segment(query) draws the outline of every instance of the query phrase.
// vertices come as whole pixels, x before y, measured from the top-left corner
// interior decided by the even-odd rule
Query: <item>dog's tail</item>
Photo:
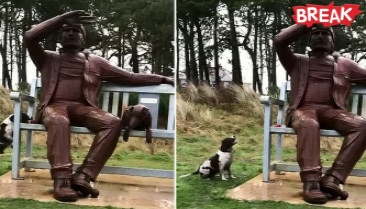
[[[197,170],[196,171],[189,174],[179,176],[179,178],[183,178],[188,177],[190,176],[199,174],[199,169]]]

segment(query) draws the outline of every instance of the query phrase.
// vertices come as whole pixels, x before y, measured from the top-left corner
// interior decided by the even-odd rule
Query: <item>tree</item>
[[[2,41],[0,44],[0,51],[2,59],[3,64],[2,65],[2,84],[5,88],[6,86],[10,89],[12,89],[12,81],[9,72],[8,64],[9,64],[7,53],[8,53],[8,42],[9,24],[9,7],[12,5],[8,2],[4,2],[2,5],[2,6],[4,9],[4,13],[2,14],[4,18],[3,21],[3,25],[4,31]]]
[[[232,52],[232,69],[233,81],[234,83],[239,85],[243,85],[242,77],[242,73],[240,64],[240,60],[238,44],[236,28],[234,17],[235,10],[236,10],[239,5],[240,1],[228,0],[221,0],[226,4],[229,18],[230,34],[230,44]]]

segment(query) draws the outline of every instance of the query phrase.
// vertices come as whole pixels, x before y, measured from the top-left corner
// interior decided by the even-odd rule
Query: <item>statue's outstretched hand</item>
[[[65,24],[69,25],[84,24],[89,24],[95,22],[93,19],[93,16],[90,15],[83,10],[74,10],[76,11],[71,11],[64,14],[62,16],[65,23]]]
[[[174,80],[170,78],[166,77],[165,77],[163,81],[164,84],[169,84],[173,86],[174,86]]]

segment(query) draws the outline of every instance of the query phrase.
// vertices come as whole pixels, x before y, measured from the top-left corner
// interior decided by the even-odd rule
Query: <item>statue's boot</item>
[[[92,198],[95,198],[99,196],[99,190],[92,188],[90,184],[90,177],[86,174],[81,172],[77,172],[71,175],[71,185],[74,190],[77,191],[80,196],[86,196],[84,197],[91,195]]]
[[[308,181],[303,183],[303,199],[307,202],[313,204],[323,204],[327,202],[327,197],[320,189],[320,183],[317,181]]]
[[[324,193],[328,194],[333,198],[335,199],[339,197],[343,200],[346,200],[348,197],[348,193],[345,191],[344,191],[339,187],[340,181],[339,179],[331,175],[324,175],[321,179],[320,186],[321,184],[321,189]]]
[[[77,193],[71,187],[70,179],[66,178],[57,178],[55,179],[54,180],[54,198],[59,201],[66,202],[73,202],[77,200]]]

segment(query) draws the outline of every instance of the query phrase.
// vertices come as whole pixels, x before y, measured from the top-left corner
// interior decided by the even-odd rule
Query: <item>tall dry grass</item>
[[[182,94],[178,93],[176,97],[177,99],[176,113],[177,119],[179,122],[188,121],[195,121],[208,122],[212,119],[212,115],[211,111],[209,107],[205,105],[196,105],[196,103],[189,101],[183,99]]]
[[[191,83],[188,83],[186,87],[181,89],[181,94],[180,94],[183,100],[188,102],[195,103],[199,103],[214,106],[218,104],[218,97],[216,91],[209,86],[208,84],[204,83],[198,86],[198,87]]]
[[[154,139],[151,145],[145,143],[145,139],[138,137],[130,137],[128,142],[123,142],[122,137],[119,138],[119,143],[117,147],[118,150],[138,151],[143,152],[154,154],[155,153],[163,152],[171,154],[175,153],[174,152],[174,144],[173,140],[163,139]],[[79,149],[88,150],[93,142],[95,135],[89,134],[71,134],[71,149]],[[44,147],[46,147],[47,136],[47,132],[34,132],[34,144]],[[23,134],[23,138],[26,136]],[[153,153],[151,149],[151,148],[153,148]]]
[[[259,101],[259,95],[254,92],[250,87],[243,85],[245,86],[232,85],[227,88],[218,90],[211,88],[208,84],[203,84],[197,87],[191,84],[189,84],[177,94],[177,120],[187,121],[188,120],[192,121],[193,120],[206,122],[212,119],[211,108],[216,108],[224,110],[230,114],[239,114],[248,117],[262,120],[263,116],[263,108]]]
[[[330,152],[335,154],[338,153],[342,145],[342,143],[343,141],[341,137],[320,137],[320,150],[323,152]],[[292,149],[296,149],[297,137],[296,135],[285,135],[283,138],[283,148]],[[275,136],[272,136],[272,142],[274,145],[276,141]]]
[[[13,104],[11,100],[10,99],[10,91],[6,89],[2,86],[0,85],[0,119],[1,121],[11,114],[13,113]]]
[[[198,96],[197,98],[198,102],[211,106],[215,106],[218,105],[218,96],[216,90],[211,88],[212,87],[205,83],[204,83],[198,87]]]
[[[202,85],[197,87],[190,85],[188,87],[183,89],[177,93],[176,111],[177,117],[177,126],[178,132],[184,132],[186,137],[192,137],[203,136],[213,141],[219,142],[224,137],[235,135],[247,135],[248,127],[259,127],[263,122],[263,108],[259,101],[259,95],[258,95],[248,87],[232,86],[228,88],[219,90],[213,89],[206,85]],[[257,144],[259,136],[254,135],[249,137],[245,137],[241,140],[255,141]]]
[[[181,94],[180,94],[183,100],[189,102],[193,103],[197,102],[197,98],[199,97],[198,90],[198,88],[194,85],[192,83],[188,83],[185,88],[182,88],[181,90]]]
[[[227,108],[231,109],[234,113],[244,115],[242,116],[253,118],[263,118],[264,112],[263,107],[260,103],[259,99],[260,95],[255,92],[247,85],[240,86],[238,85],[232,85],[227,88],[222,90],[221,91],[221,99],[223,103],[225,103]],[[231,108],[232,104],[236,108]]]

